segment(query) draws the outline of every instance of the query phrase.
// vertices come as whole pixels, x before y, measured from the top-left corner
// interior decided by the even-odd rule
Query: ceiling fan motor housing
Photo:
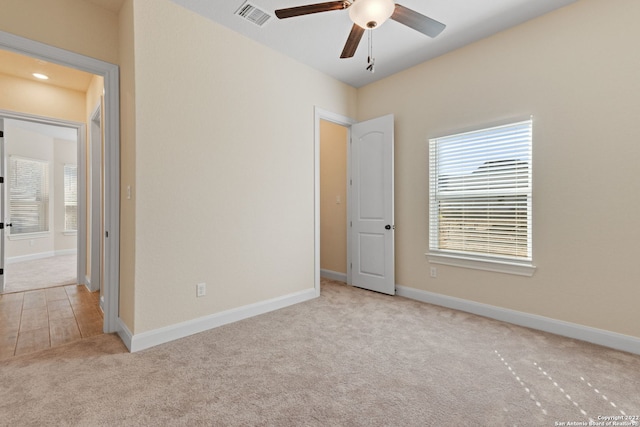
[[[394,12],[395,8],[395,2],[392,0],[355,0],[349,8],[349,15],[352,21],[364,29],[372,29],[382,25],[385,21],[389,19]]]

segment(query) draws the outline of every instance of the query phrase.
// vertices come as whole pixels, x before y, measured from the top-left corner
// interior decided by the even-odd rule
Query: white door
[[[5,147],[4,140],[4,120],[0,117],[0,178],[1,176],[0,185],[0,262],[0,293],[4,292],[4,274],[5,230],[4,224],[5,218],[5,168],[4,153]]]
[[[351,252],[351,285],[383,293],[395,295],[394,237],[394,173],[393,166],[394,136],[393,115],[389,115],[352,125],[351,132]]]

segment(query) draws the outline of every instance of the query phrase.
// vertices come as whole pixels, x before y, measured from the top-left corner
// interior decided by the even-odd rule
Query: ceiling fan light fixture
[[[359,26],[365,29],[372,29],[378,27],[391,17],[395,9],[395,2],[392,0],[355,0],[349,8],[349,15],[352,21]]]

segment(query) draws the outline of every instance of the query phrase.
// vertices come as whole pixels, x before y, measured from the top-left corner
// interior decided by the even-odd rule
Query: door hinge
[[[0,138],[3,138],[4,136],[4,132],[2,131],[0,131]]]
[[[0,275],[1,275],[5,274],[3,273],[4,269],[2,268],[0,268]]]
[[[352,227],[352,221],[350,221],[350,227]]]
[[[3,229],[4,229],[4,223],[0,223],[0,230]]]
[[[109,234],[107,230],[105,233],[105,237],[108,238],[109,236]]]
[[[350,178],[350,185],[352,185],[352,180]]]
[[[0,177],[0,184],[3,184],[4,182],[4,177]]]

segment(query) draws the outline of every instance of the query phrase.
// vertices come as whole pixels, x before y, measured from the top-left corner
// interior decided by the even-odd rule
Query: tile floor
[[[4,294],[0,295],[0,359],[32,352],[63,344],[84,338],[101,334],[103,325],[103,315],[99,305],[99,292],[89,292],[85,286],[68,285],[39,290]]]

